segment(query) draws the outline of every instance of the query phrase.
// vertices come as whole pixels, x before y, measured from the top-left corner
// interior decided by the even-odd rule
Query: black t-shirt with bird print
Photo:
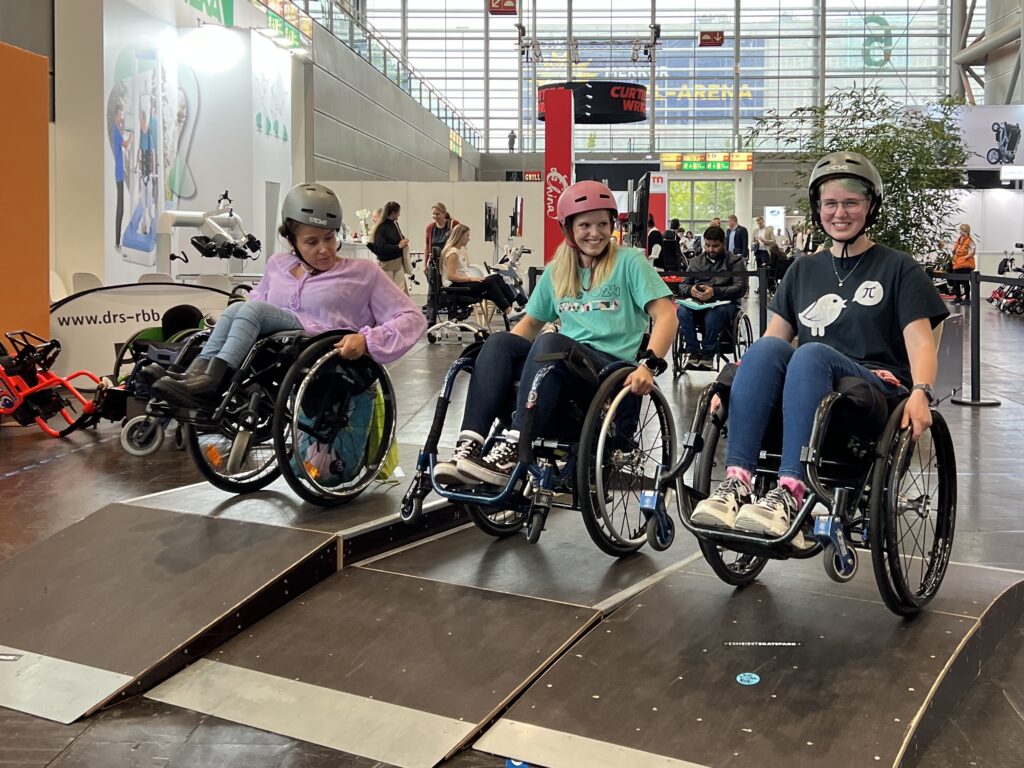
[[[883,369],[890,371],[906,386],[912,386],[910,366],[902,331],[913,320],[928,318],[933,329],[949,314],[937,291],[919,263],[907,254],[876,243],[860,256],[841,259],[827,251],[798,258],[787,271],[769,308],[788,322],[797,332],[799,344],[818,342],[826,344],[872,370]]]

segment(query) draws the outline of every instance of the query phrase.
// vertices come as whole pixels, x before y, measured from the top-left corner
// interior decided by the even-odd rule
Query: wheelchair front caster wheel
[[[850,581],[856,573],[858,566],[858,558],[856,550],[851,548],[848,549],[852,558],[852,567],[848,570],[845,568],[839,553],[834,544],[829,543],[825,548],[823,555],[824,559],[823,563],[825,571],[829,578],[839,583],[845,583]]]
[[[120,441],[124,450],[131,455],[141,457],[151,455],[161,447],[164,439],[164,431],[159,421],[146,415],[139,415],[129,420],[122,429],[120,436]]]
[[[184,434],[180,423],[175,429],[173,436],[174,447],[178,450],[185,450],[185,443]]]
[[[410,499],[403,499],[400,510],[400,517],[403,522],[407,524],[412,524],[418,521],[423,514],[422,510],[423,500],[417,497]]]
[[[428,343],[432,345],[433,344],[437,343],[438,339],[436,335],[432,333],[427,333],[426,336]]]
[[[671,546],[674,540],[675,532],[675,527],[673,521],[667,515],[664,520],[664,525],[659,525],[657,517],[653,516],[647,521],[646,530],[646,535],[648,543],[654,551],[665,551]]]
[[[547,510],[535,510],[530,514],[526,527],[527,539],[530,544],[537,544],[544,529],[547,515]]]

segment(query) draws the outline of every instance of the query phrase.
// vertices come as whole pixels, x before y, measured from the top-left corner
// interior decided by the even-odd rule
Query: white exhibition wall
[[[333,189],[342,200],[344,221],[350,231],[362,231],[362,226],[354,212],[361,209],[373,210],[392,200],[399,203],[402,210],[398,225],[410,241],[412,250],[420,251],[424,249],[426,227],[431,221],[431,209],[435,202],[444,202],[453,218],[471,228],[470,259],[472,263],[492,262],[494,253],[492,244],[484,241],[484,203],[498,203],[498,245],[526,246],[532,250],[520,264],[524,280],[529,266],[543,266],[543,184],[532,182],[376,182],[318,180]],[[509,240],[511,212],[516,195],[522,195],[524,204],[523,237]],[[419,292],[424,294],[425,288],[421,285]]]
[[[962,217],[954,224],[969,223],[976,242],[978,270],[986,274],[996,274],[996,269],[1004,251],[1012,251],[1016,242],[1024,242],[1024,190],[1003,189],[964,190],[960,201],[963,211]]]
[[[161,271],[176,274],[262,271],[264,260],[244,262],[203,259],[188,243],[195,230],[181,229],[173,240],[173,251],[189,253],[190,263],[157,264],[154,223],[161,212],[169,210],[205,211],[215,208],[220,195],[227,190],[247,229],[265,242],[276,223],[282,193],[291,186],[291,104],[292,60],[290,54],[251,30],[228,29],[214,25],[180,28],[123,0],[104,1],[104,217],[104,283],[134,283],[142,273]],[[123,213],[120,219],[120,248],[116,247],[117,206],[116,153],[124,151]],[[156,163],[147,163],[141,150],[148,144],[156,146]],[[124,148],[114,146],[118,136],[127,144]]]

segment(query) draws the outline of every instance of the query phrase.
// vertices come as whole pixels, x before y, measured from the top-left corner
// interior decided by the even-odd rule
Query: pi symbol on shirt
[[[866,306],[874,306],[878,304],[883,300],[884,292],[882,285],[877,281],[869,280],[871,281],[865,281],[858,286],[852,302]]]

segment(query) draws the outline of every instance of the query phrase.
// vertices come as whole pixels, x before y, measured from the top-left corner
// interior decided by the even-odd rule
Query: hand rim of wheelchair
[[[581,489],[579,501],[588,533],[600,549],[614,556],[621,556],[635,551],[648,541],[647,518],[639,506],[639,496],[637,496],[636,521],[632,536],[623,535],[608,508],[604,472],[591,472],[597,465],[604,469],[605,463],[599,460],[604,454],[619,406],[631,392],[621,384],[634,371],[635,367],[626,367],[612,372],[602,382],[591,403],[584,421],[577,460],[577,487]],[[648,395],[642,396],[639,408],[642,420],[646,397],[654,404],[662,443],[662,468],[671,467],[675,460],[675,429],[670,407],[663,393],[656,385]],[[594,422],[601,419],[593,458],[590,449]],[[600,410],[613,391],[615,393],[605,413],[601,415]],[[667,426],[669,442],[666,457],[665,432]],[[648,419],[646,423],[636,425],[641,431],[652,419]],[[632,453],[644,453],[642,446],[638,446]],[[628,518],[624,508],[623,512],[624,524]]]
[[[338,486],[326,486],[319,483],[307,472],[304,463],[300,463],[298,471],[292,463],[294,435],[298,427],[298,415],[293,403],[299,402],[318,371],[328,362],[340,358],[334,348],[335,343],[352,331],[337,331],[320,336],[304,348],[283,378],[275,405],[273,433],[274,446],[281,472],[291,488],[303,499],[319,506],[333,506],[347,502],[362,493],[377,477],[395,439],[396,424],[395,393],[390,377],[385,367],[369,359],[375,370],[375,385],[380,387],[385,404],[385,429],[372,462],[362,462],[358,476]],[[306,360],[316,358],[303,374]],[[301,373],[303,379],[294,385]]]

